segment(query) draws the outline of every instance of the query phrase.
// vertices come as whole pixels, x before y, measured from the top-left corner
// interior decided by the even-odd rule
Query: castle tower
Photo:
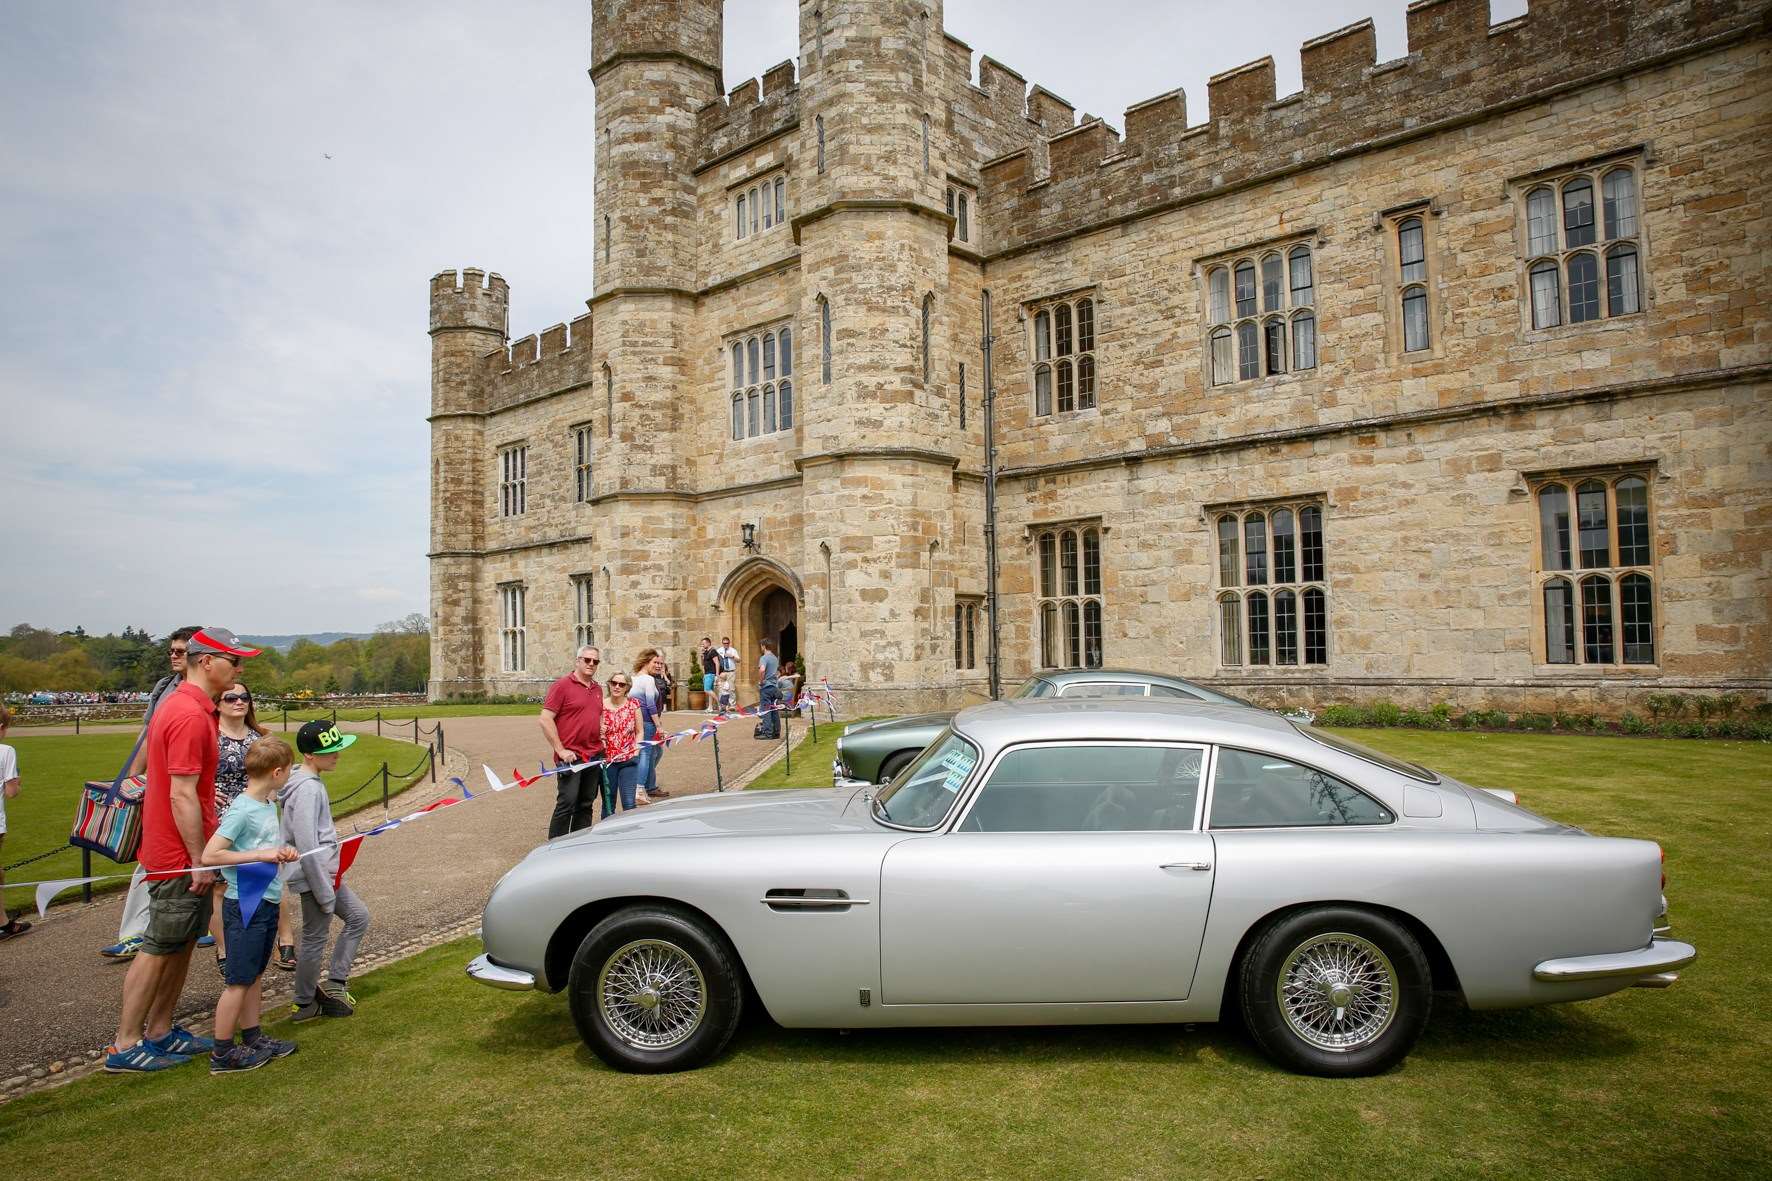
[[[949,218],[945,209],[944,109],[939,97],[941,7],[908,0],[800,0],[801,51],[800,198],[796,227],[801,249],[803,352],[806,381],[803,471],[806,520],[825,523],[806,532],[803,569],[820,569],[830,549],[831,629],[814,654],[819,672],[852,689],[857,708],[890,710],[928,697],[931,686],[951,682],[937,600],[945,527],[957,460],[950,438],[930,426],[946,420]],[[829,382],[817,368],[827,305],[832,338]]]
[[[683,548],[690,502],[683,498],[676,443],[692,391],[690,358],[699,225],[694,174],[697,110],[721,97],[722,0],[594,0],[590,77],[596,89],[595,199],[596,243],[593,296],[596,348],[613,391],[613,416],[607,436],[618,462],[606,465],[609,493],[596,518],[598,562],[611,573],[614,611],[607,634],[623,643],[658,642],[674,660],[683,648]],[[631,651],[611,649],[605,655],[625,667]]]
[[[428,330],[432,341],[430,603],[432,629],[429,695],[432,699],[483,691],[477,585],[478,555],[483,545],[485,455],[483,417],[486,404],[482,356],[505,344],[508,319],[508,286],[500,276],[468,267],[460,273],[448,269],[431,278]]]

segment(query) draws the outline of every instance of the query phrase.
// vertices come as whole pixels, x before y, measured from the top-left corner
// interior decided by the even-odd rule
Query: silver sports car
[[[1289,1069],[1324,1075],[1369,1075],[1400,1061],[1424,1028],[1435,992],[1457,994],[1474,1009],[1592,999],[1631,986],[1666,987],[1697,952],[1665,936],[1661,850],[1649,841],[1596,837],[1517,807],[1508,793],[1475,788],[1267,712],[1201,703],[1061,699],[970,707],[887,788],[795,790],[673,800],[536,848],[496,885],[484,912],[483,948],[468,974],[496,988],[565,990],[581,1036],[610,1065],[629,1071],[677,1071],[709,1061],[729,1040],[750,997],[785,1027],[830,1027],[1205,1022],[1237,1008],[1260,1047]]]

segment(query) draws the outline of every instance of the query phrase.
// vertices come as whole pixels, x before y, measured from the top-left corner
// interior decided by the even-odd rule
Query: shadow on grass
[[[752,1007],[717,1063],[743,1059],[774,1066],[845,1064],[947,1066],[993,1061],[1023,1065],[1152,1065],[1211,1060],[1240,1071],[1285,1073],[1262,1054],[1238,1023],[861,1029],[786,1029]],[[1441,998],[1415,1051],[1441,1062],[1520,1063],[1600,1061],[1634,1054],[1641,1045],[1629,1032],[1565,1006],[1477,1013]],[[581,1043],[564,996],[528,996],[495,1022],[483,1043],[488,1050],[577,1048],[578,1059],[589,1069],[609,1069]]]

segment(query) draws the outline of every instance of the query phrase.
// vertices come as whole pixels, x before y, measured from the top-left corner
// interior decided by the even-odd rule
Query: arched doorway
[[[761,639],[774,641],[779,659],[802,661],[799,645],[798,610],[805,597],[799,580],[792,572],[770,559],[755,557],[735,568],[722,582],[718,600],[723,620],[722,634],[729,634],[740,655],[737,681],[742,701],[755,701],[757,690],[757,666]]]

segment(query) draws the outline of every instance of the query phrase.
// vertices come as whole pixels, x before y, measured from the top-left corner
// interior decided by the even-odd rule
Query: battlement
[[[694,63],[719,75],[722,58],[722,0],[594,0],[592,7],[592,64],[589,71],[594,82],[604,68],[625,59],[652,60],[680,60]]]
[[[474,268],[465,268],[459,271],[452,269],[439,272],[430,281],[429,325],[431,333],[451,329],[472,329],[496,331],[502,337],[506,330],[509,298],[508,284],[501,276]]]
[[[1189,126],[1186,97],[1179,88],[1135,104],[1124,112],[1124,141],[1106,123],[1088,116],[1075,127],[1071,105],[1038,85],[1028,93],[1026,117],[1040,125],[1041,141],[997,156],[981,166],[983,204],[998,248],[1012,248],[1118,215],[1230,186],[1285,166],[1326,160],[1375,140],[1659,57],[1728,33],[1764,30],[1772,5],[1765,0],[1696,0],[1652,5],[1623,0],[1534,0],[1527,15],[1490,27],[1488,0],[1415,0],[1407,10],[1408,53],[1394,62],[1378,63],[1372,21],[1365,20],[1308,41],[1300,48],[1303,89],[1282,99],[1276,95],[1274,61],[1266,56],[1209,78],[1205,122]],[[1020,87],[1021,77],[985,57],[980,64],[980,89]]]
[[[482,354],[479,361],[486,397],[485,409],[492,412],[532,397],[584,384],[592,375],[593,314],[588,312],[569,321],[558,323],[537,334],[529,335]]]
[[[796,125],[799,117],[798,86],[795,64],[790,58],[773,67],[758,78],[752,78],[731,89],[725,99],[709,103],[697,112],[697,131],[700,147],[696,154],[696,166],[699,170]]]

